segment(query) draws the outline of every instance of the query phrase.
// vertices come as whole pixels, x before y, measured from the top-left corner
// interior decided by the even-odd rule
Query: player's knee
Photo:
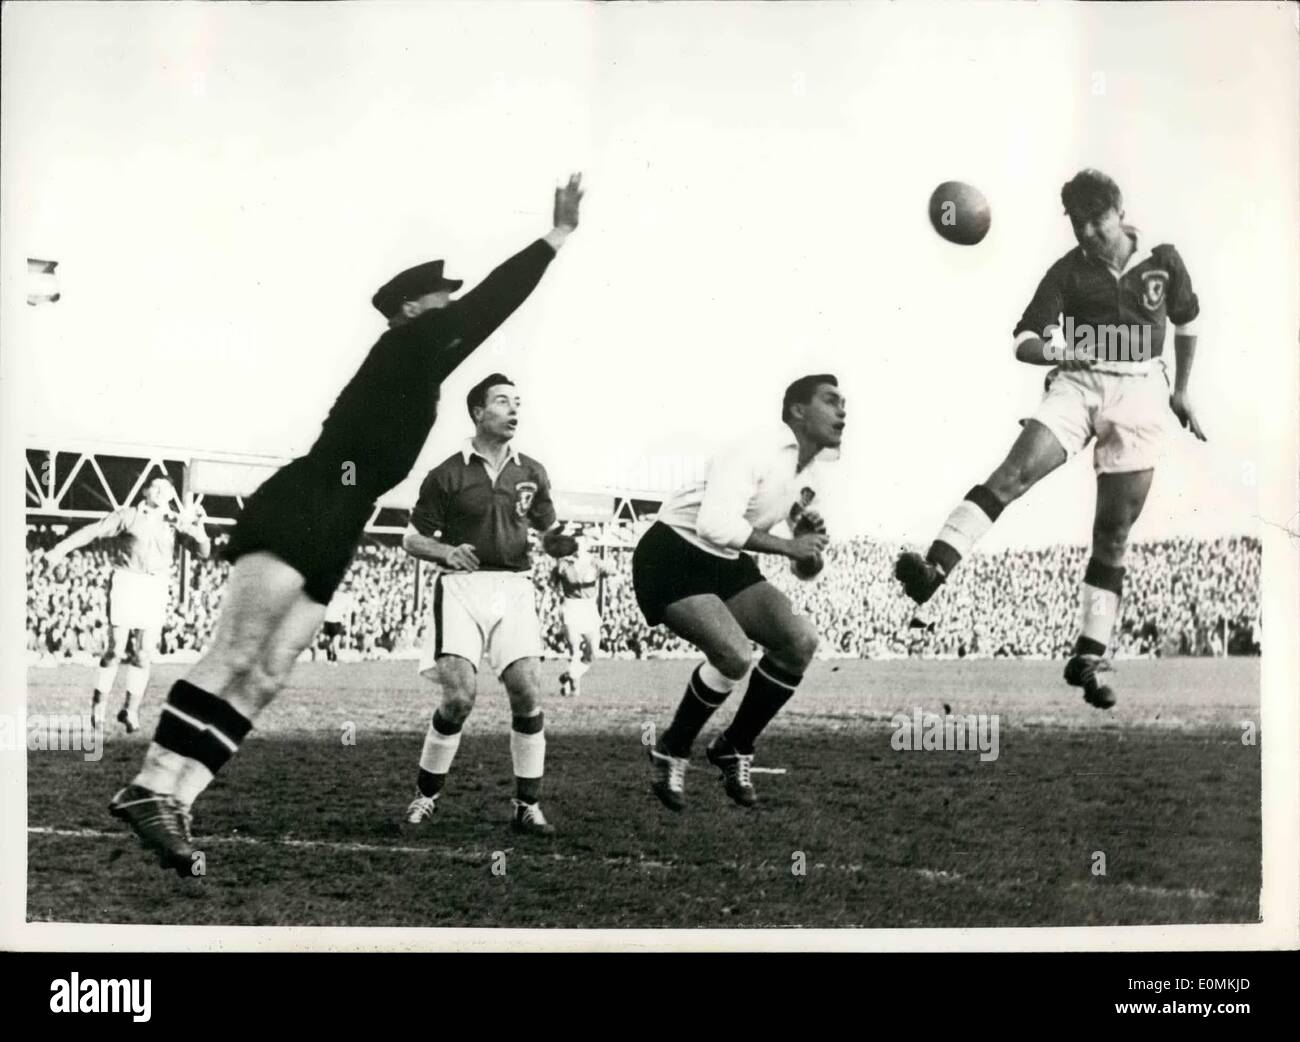
[[[283,686],[287,677],[287,673],[271,671],[261,667],[254,667],[244,679],[243,690],[254,699],[259,707],[264,706],[276,696]]]
[[[812,624],[801,618],[796,618],[794,626],[783,636],[783,640],[777,646],[767,649],[776,655],[786,666],[801,672],[812,662],[820,642],[820,636]]]
[[[444,687],[443,693],[439,709],[439,714],[450,723],[461,725],[468,719],[474,707],[475,701],[474,693],[458,687]]]
[[[222,649],[220,658],[230,675],[233,684],[244,685],[254,679],[254,674],[260,671],[258,650],[248,645],[234,644]]]
[[[743,679],[751,663],[751,655],[749,647],[737,645],[718,649],[708,656],[710,664],[729,679],[736,681]]]
[[[535,715],[542,708],[540,689],[527,685],[510,692],[511,711],[513,716],[524,717]]]
[[[1092,555],[1104,563],[1118,567],[1122,565],[1126,552],[1130,528],[1128,524],[1119,525],[1109,524],[1095,527],[1093,533]]]
[[[1015,461],[1009,460],[997,469],[986,482],[985,486],[1000,501],[1004,504],[1010,503],[1025,493],[1031,484],[1031,476],[1027,468]]]

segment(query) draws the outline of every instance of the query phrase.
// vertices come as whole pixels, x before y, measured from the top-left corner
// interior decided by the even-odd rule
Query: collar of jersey
[[[471,438],[466,440],[462,448],[462,455],[464,463],[468,465],[472,458],[476,456],[486,463],[490,463],[487,458],[475,449]],[[510,443],[507,447],[506,461],[521,465],[519,453],[514,444]]]
[[[778,447],[785,449],[794,449],[797,453],[798,447],[798,442],[793,432],[786,423],[781,423],[780,428],[781,432],[776,439]],[[808,465],[814,462],[831,462],[839,460],[841,449],[833,447],[824,447],[818,451],[810,461]]]
[[[1150,251],[1144,252],[1142,248],[1143,237],[1138,228],[1131,225],[1122,225],[1123,231],[1129,236],[1133,243],[1133,250],[1123,269],[1117,274],[1121,277],[1150,257]],[[1114,273],[1114,269],[1103,259],[1093,255],[1081,246],[1081,250],[1086,257],[1106,267],[1109,272]]]

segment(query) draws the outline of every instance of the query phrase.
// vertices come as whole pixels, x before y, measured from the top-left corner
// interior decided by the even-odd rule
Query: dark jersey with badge
[[[462,449],[441,463],[426,475],[410,519],[415,531],[449,545],[472,544],[482,570],[524,571],[530,569],[528,529],[546,530],[557,520],[547,473],[541,464],[527,455],[511,453],[494,482],[482,456]]]
[[[1199,303],[1183,260],[1173,245],[1161,243],[1117,277],[1104,261],[1092,257],[1078,246],[1050,266],[1014,331],[1014,336],[1026,332],[1043,337],[1048,329],[1072,320],[1074,329],[1110,327],[1136,328],[1149,331],[1150,357],[1159,357],[1163,350],[1167,319],[1178,325],[1190,323],[1199,314]]]
[[[539,282],[556,251],[540,238],[492,271],[478,286],[444,308],[430,310],[384,333],[334,403],[308,456],[331,476],[343,475],[348,464],[358,490],[373,500],[401,481],[413,466],[436,419],[440,383],[526,299]]]

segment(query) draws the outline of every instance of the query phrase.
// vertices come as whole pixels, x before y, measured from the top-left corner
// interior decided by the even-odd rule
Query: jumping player
[[[579,543],[575,553],[558,560],[551,574],[551,583],[560,592],[562,599],[561,616],[571,655],[570,666],[559,678],[561,696],[580,695],[581,679],[590,668],[599,651],[600,619],[596,599],[600,579],[616,571],[609,563],[588,553]]]
[[[1079,245],[1050,266],[1014,331],[1017,360],[1051,367],[1040,409],[1027,421],[1003,463],[953,510],[924,557],[910,552],[900,555],[894,571],[910,598],[924,605],[1009,504],[1093,440],[1097,490],[1091,554],[1083,579],[1080,632],[1064,671],[1066,683],[1083,688],[1085,701],[1103,710],[1116,703],[1114,692],[1097,677],[1111,668],[1105,656],[1119,611],[1128,536],[1145,503],[1171,414],[1199,440],[1206,440],[1187,396],[1196,343],[1194,327],[1200,306],[1181,256],[1170,243],[1144,246],[1136,229],[1124,223],[1123,196],[1113,179],[1088,168],[1063,185],[1061,199]],[[1168,322],[1173,321],[1176,375],[1171,389],[1163,350]]]
[[[111,694],[118,668],[118,649],[124,649],[126,700],[116,718],[130,734],[139,728],[138,710],[149,680],[152,654],[158,646],[169,595],[170,574],[177,537],[202,558],[208,557],[212,546],[201,521],[201,510],[182,510],[174,487],[168,478],[158,476],[148,483],[137,506],[121,508],[70,535],[49,551],[45,558],[53,565],[62,562],[71,552],[100,540],[114,540],[113,567],[108,594],[109,643],[101,658],[92,699],[92,719],[96,728],[103,727],[106,698]]]
[[[432,616],[420,665],[421,674],[441,687],[441,701],[429,724],[419,762],[416,794],[406,811],[405,825],[417,827],[433,817],[477,694],[477,669],[484,654],[508,693],[512,711],[511,748],[516,790],[512,805],[512,828],[518,832],[545,836],[554,832],[539,806],[545,755],[540,666],[542,650],[528,542],[529,527],[543,532],[543,548],[556,549],[556,537],[571,544],[571,537],[560,536],[547,473],[538,461],[517,451],[511,443],[517,431],[520,399],[511,380],[495,372],[474,385],[466,400],[476,431],[463,447],[428,473],[423,483],[402,544],[409,554],[438,565],[432,600]]]
[[[670,809],[680,811],[685,805],[684,781],[692,744],[707,721],[751,668],[751,639],[765,649],[731,724],[708,745],[706,758],[720,770],[727,795],[744,807],[758,802],[750,774],[757,737],[794,693],[820,642],[811,621],[793,612],[788,598],[765,579],[747,550],[784,556],[811,573],[819,569],[828,540],[819,511],[827,474],[824,464],[837,457],[845,422],[845,401],[832,374],[814,374],[797,379],[785,392],[781,415],[783,426],[719,453],[709,461],[705,478],[676,492],[663,506],[657,520],[640,540],[633,554],[633,585],[640,609],[650,625],[663,624],[699,649],[707,659],[692,674],[672,722],[650,749],[653,793]],[[791,526],[791,539],[770,533],[783,520]]]
[[[110,808],[165,865],[187,874],[191,865],[190,807],[246,737],[256,717],[280,690],[294,661],[319,629],[327,605],[347,569],[376,500],[407,475],[435,422],[441,382],[529,296],[579,218],[580,174],[555,191],[553,229],[493,271],[480,285],[456,301],[451,296],[463,283],[444,277],[441,259],[404,271],[378,290],[371,301],[390,324],[336,400],[311,451],[274,474],[248,499],[227,553],[233,564],[218,626],[207,653],[172,688],[140,773],[111,802]]]

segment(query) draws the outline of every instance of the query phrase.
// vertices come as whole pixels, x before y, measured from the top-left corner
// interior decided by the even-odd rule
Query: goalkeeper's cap
[[[429,293],[443,291],[454,292],[463,285],[463,281],[444,277],[444,261],[440,259],[424,263],[402,271],[377,290],[372,299],[372,304],[385,318],[390,319],[398,312],[404,302],[415,299]]]

